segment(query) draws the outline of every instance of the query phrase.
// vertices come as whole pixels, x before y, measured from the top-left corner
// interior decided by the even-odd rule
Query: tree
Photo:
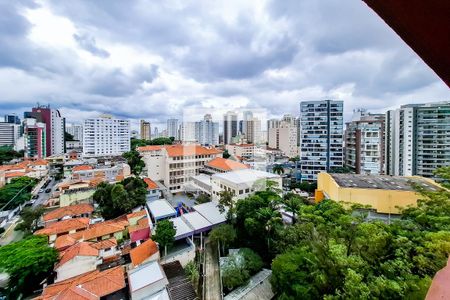
[[[307,203],[307,199],[296,194],[292,193],[287,193],[283,198],[281,202],[285,210],[292,213],[292,224],[295,224],[296,220],[296,215],[298,211],[303,204]]]
[[[223,151],[225,152],[222,153],[222,157],[225,159],[227,159],[231,157],[231,155],[230,155],[228,150],[227,149]]]
[[[352,169],[347,166],[342,166],[344,167],[335,167],[330,170],[330,173],[351,173],[353,172]]]
[[[0,165],[4,163],[4,162],[8,162],[14,159],[19,158],[23,158],[24,154],[23,151],[18,151],[20,152],[15,151],[11,146],[0,146]]]
[[[315,182],[311,183],[307,182],[296,182],[298,183],[294,183],[291,185],[291,189],[299,188],[301,190],[309,193],[313,193],[317,188],[317,183]]]
[[[293,162],[297,162],[300,161],[300,157],[298,156],[293,157],[289,158],[289,161]]]
[[[273,166],[272,171],[277,174],[280,175],[282,175],[284,173],[284,169],[282,165],[278,164],[277,164]]]
[[[249,272],[250,276],[255,274],[261,270],[263,266],[263,262],[260,256],[255,252],[249,248],[242,248],[239,250],[239,254],[243,257],[244,261],[244,265],[245,269]]]
[[[19,205],[24,203],[29,200],[30,200],[31,196],[30,192],[31,192],[33,188],[36,184],[36,179],[25,176],[21,177],[12,179],[10,183],[0,188],[0,209],[7,204],[4,210],[13,209]]]
[[[265,224],[265,234],[267,242],[267,250],[270,254],[271,248],[271,243],[270,243],[273,237],[274,232],[277,228],[278,227],[282,225],[282,219],[281,215],[279,211],[271,207],[264,207],[259,209],[256,213],[256,218],[259,222],[261,224]]]
[[[207,194],[203,194],[203,193],[199,195],[196,199],[196,203],[199,204],[210,202],[211,202],[211,199],[209,195]]]
[[[219,202],[218,207],[220,212],[222,213],[226,211],[227,208],[227,221],[231,221],[233,216],[234,210],[234,199],[233,201],[234,194],[233,192],[224,190],[219,193]]]
[[[245,268],[243,264],[238,263],[235,259],[228,259],[227,261],[221,269],[222,279],[223,286],[230,291],[237,287],[242,285],[248,282],[250,276],[248,272]]]
[[[15,228],[16,231],[22,231],[26,235],[32,234],[36,229],[38,221],[43,214],[45,210],[43,207],[39,207],[35,208],[25,207],[21,213],[21,218],[22,222],[18,224]]]
[[[106,219],[112,219],[127,213],[130,213],[134,208],[145,205],[146,201],[147,189],[146,190],[147,185],[141,178],[135,177],[128,177],[121,182],[116,184],[111,184],[103,182],[98,185],[93,197],[94,201],[99,205],[99,210],[102,216]]]
[[[67,132],[64,132],[64,140],[67,141],[73,141],[75,140],[73,135]]]
[[[236,230],[234,229],[232,225],[226,224],[222,224],[212,230],[209,235],[209,238],[212,242],[221,246],[223,256],[224,254],[225,256],[225,249],[232,243],[233,243],[237,236]]]
[[[194,261],[190,261],[189,264],[188,262],[184,268],[185,273],[190,280],[194,286],[197,286],[198,281],[200,276],[198,268],[195,262]]]
[[[48,246],[48,241],[46,236],[30,236],[20,241],[1,247],[0,248],[0,270],[8,274],[9,278],[8,286],[6,292],[9,299],[18,299],[30,295],[34,290],[38,288],[41,281],[47,277],[52,270],[54,265],[58,258],[58,254],[56,250]]]
[[[145,164],[140,155],[138,151],[134,150],[132,150],[122,154],[122,156],[126,159],[128,164],[130,167],[133,174],[137,176],[140,175],[140,174],[145,166]]]
[[[173,245],[176,232],[172,221],[168,220],[157,221],[156,229],[155,233],[152,238],[155,241],[165,249],[164,254],[166,257],[167,253],[167,248],[169,248]]]

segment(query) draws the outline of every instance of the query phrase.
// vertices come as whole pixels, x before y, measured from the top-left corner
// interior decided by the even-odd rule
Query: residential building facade
[[[64,136],[65,130],[65,120],[60,114],[59,110],[53,109],[50,108],[50,105],[46,106],[39,105],[31,109],[33,113],[38,113],[41,115],[42,121],[45,125],[46,135],[46,156],[65,154],[65,140]]]
[[[218,145],[219,143],[219,122],[213,122],[210,114],[206,114],[203,120],[195,123],[195,140],[200,144],[205,146]]]
[[[82,125],[78,124],[70,124],[72,125],[66,126],[66,132],[72,135],[74,139],[74,140],[79,141],[82,143],[83,139],[83,129]]]
[[[386,173],[389,175],[408,176],[415,175],[426,177],[434,178],[433,171],[440,167],[450,165],[450,101],[436,103],[404,105],[395,110],[391,110],[386,113],[386,123],[385,127],[386,135],[385,143]]]
[[[120,119],[116,119],[109,115],[105,115],[98,118],[92,118],[84,120],[83,133],[83,155],[88,157],[91,156],[120,155],[130,150],[130,124],[129,120]]]
[[[231,111],[228,111],[224,116],[224,129],[223,140],[224,144],[229,144],[233,141],[231,140],[238,135],[238,125],[237,114]]]
[[[299,155],[298,150],[297,127],[295,121],[295,119],[290,117],[290,115],[285,115],[282,120],[277,122],[271,121],[272,123],[268,130],[268,146],[273,149],[278,149],[282,151],[286,156],[291,157],[295,157]]]
[[[354,119],[350,122],[346,123],[345,136],[345,165],[353,170],[356,174],[384,174],[384,157],[385,153],[384,148],[385,114],[371,114],[362,109],[358,109],[355,113]]]
[[[4,122],[0,122],[0,146],[14,146],[16,142],[20,135],[20,125],[13,123]]]
[[[46,124],[44,123],[40,114],[32,113],[25,113],[24,124],[23,122],[24,130],[24,136],[23,134],[24,142],[24,154],[26,158],[46,158],[47,154],[46,140],[47,141],[46,135],[47,131],[46,128]]]
[[[167,137],[173,137],[177,140],[179,135],[178,132],[178,119],[172,118],[167,120]]]
[[[144,140],[151,140],[151,123],[144,120],[140,120],[140,138]]]
[[[336,168],[343,166],[343,101],[331,100],[323,100],[321,101],[302,101],[300,104],[300,153],[302,180],[312,181],[317,179],[318,172],[327,172]]]

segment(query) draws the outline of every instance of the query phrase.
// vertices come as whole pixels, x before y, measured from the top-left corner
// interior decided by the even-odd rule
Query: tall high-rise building
[[[140,120],[140,138],[144,140],[151,140],[151,123],[144,120]]]
[[[167,136],[170,137],[174,137],[176,140],[179,135],[178,132],[178,119],[172,118],[167,120]]]
[[[231,111],[228,111],[224,116],[224,135],[223,133],[224,144],[230,144],[233,138],[237,136],[238,134],[238,127],[237,114]]]
[[[247,125],[253,118],[253,113],[250,111],[244,111],[243,114],[242,126],[240,126],[240,131],[248,140],[248,130],[249,130]]]
[[[65,130],[65,120],[57,109],[51,109],[49,105],[39,105],[36,107],[32,108],[32,112],[41,114],[42,119],[46,126],[46,156],[65,154],[65,140],[64,136]]]
[[[180,130],[180,138],[182,142],[187,143],[195,143],[196,141],[196,122],[182,122]]]
[[[13,114],[8,114],[4,116],[4,122],[7,123],[11,123],[15,124],[20,125],[20,119],[17,115]]]
[[[45,123],[41,113],[35,112],[25,112],[24,115],[23,128],[24,126],[24,133],[23,137],[24,141],[24,154],[26,158],[45,158],[47,155],[46,151],[47,147],[46,128],[46,123]]]
[[[72,135],[74,139],[75,140],[80,141],[82,144],[83,136],[83,128],[81,124],[70,124],[72,125],[66,126],[66,132]]]
[[[302,179],[307,180],[316,180],[318,172],[330,172],[335,168],[343,166],[343,101],[326,100],[320,101],[302,101],[300,104],[300,154]]]
[[[120,119],[116,119],[109,115],[103,115],[97,118],[84,119],[83,130],[83,156],[107,156],[120,155],[130,150],[130,124],[129,120]]]
[[[434,176],[433,171],[442,166],[450,166],[450,101],[436,103],[404,105],[395,110],[391,110],[386,113],[385,142],[386,174],[393,175],[407,176],[416,175],[433,178]]]
[[[248,143],[254,143],[252,144],[260,143],[261,127],[261,120],[255,117],[251,117],[244,121],[245,134],[245,138],[246,138]]]
[[[285,155],[289,157],[293,157],[298,156],[297,128],[295,122],[291,122],[291,120],[283,118],[282,121],[275,122],[275,120],[271,120],[272,122],[271,126],[268,130],[268,147],[281,150]]]
[[[273,128],[278,128],[280,123],[280,120],[276,119],[272,118],[274,119],[271,119],[267,120],[267,139],[268,143],[270,139],[270,129]]]
[[[353,170],[356,174],[384,174],[384,146],[385,114],[372,114],[363,109],[358,109],[354,111],[354,115],[351,122],[346,123],[345,136],[345,165]]]
[[[219,122],[213,122],[210,114],[206,114],[203,120],[195,123],[195,138],[198,143],[206,146],[217,145],[219,142]]]
[[[1,122],[0,123],[0,146],[14,146],[17,140],[20,136],[20,125],[15,123]]]

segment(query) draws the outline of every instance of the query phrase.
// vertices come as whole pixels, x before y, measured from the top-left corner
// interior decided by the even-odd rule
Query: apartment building
[[[0,122],[0,146],[14,146],[16,142],[20,135],[20,125],[13,123],[4,122]]]
[[[343,167],[343,101],[329,100],[323,100],[321,101],[302,101],[300,105],[300,154],[302,179],[310,181],[316,180],[318,172],[328,172],[334,168]]]
[[[23,127],[24,125],[24,136],[23,134],[24,142],[24,154],[26,158],[45,158],[47,155],[46,149],[47,151],[46,142],[47,141],[46,134],[46,125],[43,121],[41,114],[29,112],[25,113]]]
[[[278,149],[282,151],[286,156],[290,157],[294,157],[299,155],[298,146],[298,129],[296,125],[295,119],[290,115],[285,115],[282,120],[271,120],[271,123],[269,123],[268,134],[268,146],[273,149]]]
[[[183,184],[190,181],[192,176],[198,175],[201,169],[210,161],[219,156],[222,152],[217,149],[194,145],[178,145],[156,146],[144,146],[137,149],[141,154],[145,163],[147,175],[145,176],[157,181],[163,181],[165,185],[172,193],[181,192]]]
[[[83,129],[82,125],[78,124],[72,124],[68,126],[66,126],[66,132],[72,135],[74,139],[74,140],[82,142],[83,138]]]
[[[232,143],[232,139],[238,135],[238,127],[237,114],[231,111],[228,111],[224,116],[224,131],[223,138],[224,144],[228,144]]]
[[[130,124],[129,120],[117,119],[109,115],[104,115],[97,118],[92,118],[84,120],[83,130],[83,155],[87,157],[100,156],[106,156],[120,155],[130,150]]]
[[[43,123],[45,123],[45,127],[46,133],[45,137],[46,139],[46,156],[65,154],[65,140],[64,136],[65,130],[65,118],[63,118],[58,110],[50,108],[50,105],[45,106],[41,105],[37,105],[39,106],[32,108],[32,113],[39,114]]]
[[[144,120],[140,120],[140,138],[144,140],[151,140],[151,123]]]
[[[177,141],[179,136],[178,131],[178,119],[172,118],[167,120],[167,136],[170,137],[174,137]]]
[[[387,175],[408,176],[416,175],[427,177],[434,178],[433,171],[440,167],[450,165],[450,101],[436,103],[403,105],[399,109],[391,110],[386,113],[386,121],[385,130],[386,134],[385,143],[386,171]]]
[[[213,122],[211,114],[206,114],[203,120],[195,123],[195,140],[200,144],[206,146],[219,145],[219,122]]]
[[[385,153],[384,148],[385,114],[372,114],[363,109],[354,110],[354,115],[351,122],[346,123],[345,136],[345,165],[352,169],[356,174],[384,174],[384,157]]]
[[[225,147],[229,154],[235,157],[242,158],[250,158],[254,157],[256,152],[256,148],[254,144],[227,144]]]

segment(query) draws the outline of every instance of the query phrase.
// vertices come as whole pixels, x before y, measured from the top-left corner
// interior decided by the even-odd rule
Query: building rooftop
[[[149,190],[158,189],[158,187],[157,183],[152,180],[149,178],[145,178],[143,179],[144,181],[147,185],[147,189]]]
[[[88,165],[79,165],[81,166],[77,166],[73,167],[72,171],[74,172],[79,171],[83,171],[92,170],[93,168],[92,166]]]
[[[175,230],[176,228],[175,240],[178,240],[194,234],[194,229],[188,224],[187,224],[185,220],[180,216],[175,218],[170,219],[173,223]]]
[[[130,250],[130,255],[132,263],[135,267],[139,265],[146,260],[159,251],[157,245],[153,240],[149,239],[148,240],[136,247]]]
[[[167,152],[169,157],[185,156],[200,155],[206,155],[219,154],[223,152],[218,150],[217,149],[204,147],[199,145],[169,145],[164,147]]]
[[[128,276],[129,286],[132,293],[138,290],[154,283],[161,280],[165,279],[165,275],[162,270],[158,262],[156,261],[152,261],[141,265],[135,269],[128,271]]]
[[[206,166],[211,168],[218,169],[224,171],[231,171],[235,170],[248,169],[249,167],[248,165],[232,160],[219,157],[217,157],[207,163]]]
[[[54,210],[47,213],[43,215],[43,220],[47,222],[51,220],[60,219],[67,216],[74,216],[84,214],[92,213],[94,209],[94,208],[91,204],[83,203],[85,204],[80,204],[63,207]]]
[[[117,246],[117,242],[116,238],[109,238],[111,239],[104,240],[90,244],[92,245],[90,246],[98,250],[111,248]]]
[[[60,260],[56,266],[55,265],[55,269],[61,266],[71,260],[77,256],[98,256],[99,251],[95,248],[92,247],[90,243],[84,242],[79,242],[66,250],[62,253],[61,254]]]
[[[175,210],[166,199],[157,199],[157,200],[147,201],[147,206],[150,212],[155,219],[165,218],[168,217],[177,215]]]
[[[205,231],[211,228],[212,224],[198,212],[192,212],[181,215],[183,216],[181,217],[193,228],[195,233],[199,233],[200,232]]]
[[[223,223],[226,221],[226,212],[221,213],[215,202],[208,202],[206,203],[205,203],[193,206],[192,208],[200,214],[206,219],[213,225],[215,225]]]
[[[84,229],[88,227],[90,221],[89,218],[73,218],[75,219],[70,219],[57,222],[51,224],[42,229],[38,230],[33,234],[37,235],[53,235],[68,232],[72,230],[77,230]]]
[[[280,176],[276,174],[266,172],[253,169],[245,169],[243,170],[239,170],[235,171],[212,175],[213,179],[217,178],[231,182],[237,184],[251,182],[253,182],[259,179],[266,178],[280,178]]]
[[[330,174],[336,183],[341,187],[349,188],[372,189],[397,190],[408,191],[415,191],[415,185],[419,186],[429,191],[437,191],[441,188],[437,184],[433,184],[432,181],[426,179],[418,176],[406,177],[399,176],[377,175],[346,174]]]
[[[122,266],[118,266],[101,272],[97,270],[56,283],[50,285],[44,288],[42,295],[35,299],[70,300],[75,300],[98,299],[111,294],[125,288],[125,280],[124,271]]]

